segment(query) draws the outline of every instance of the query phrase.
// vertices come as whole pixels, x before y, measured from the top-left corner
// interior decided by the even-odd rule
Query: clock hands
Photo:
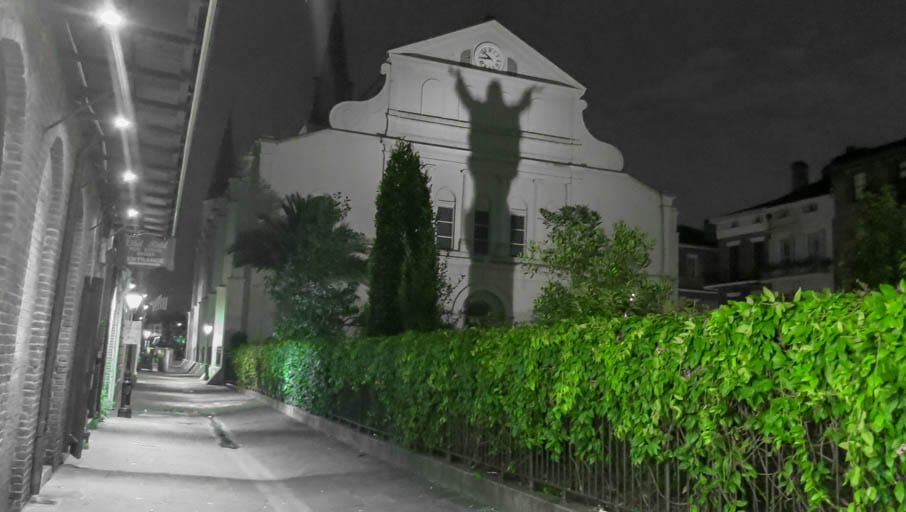
[[[482,67],[491,68],[497,68],[500,62],[500,58],[499,54],[495,55],[491,49],[485,47],[477,50],[476,60],[476,64]]]

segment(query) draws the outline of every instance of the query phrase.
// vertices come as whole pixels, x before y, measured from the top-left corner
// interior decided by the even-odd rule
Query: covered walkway
[[[133,418],[108,418],[91,434],[90,447],[79,461],[70,457],[26,508],[27,512],[73,511],[112,512],[278,511],[283,512],[330,511],[366,511],[370,512],[491,510],[441,490],[415,476],[400,471],[303,426],[257,401],[224,387],[205,385],[192,376],[142,372],[133,394]]]

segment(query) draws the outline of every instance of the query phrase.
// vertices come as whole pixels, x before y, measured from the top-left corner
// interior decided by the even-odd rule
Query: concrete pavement
[[[493,510],[448,492],[339,443],[292,420],[255,400],[221,386],[208,386],[191,377],[143,372],[133,394],[133,418],[108,418],[91,434],[90,447],[79,460],[70,457],[26,508],[26,512],[73,512],[82,510],[96,512],[196,512],[207,511],[230,512],[263,511],[286,512],[331,511],[404,512],[429,511],[452,512]]]

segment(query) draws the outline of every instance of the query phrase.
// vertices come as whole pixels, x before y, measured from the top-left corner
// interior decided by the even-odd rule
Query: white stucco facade
[[[526,276],[512,255],[518,237],[542,242],[546,237],[539,210],[583,203],[599,212],[607,227],[620,219],[647,232],[655,241],[649,273],[674,280],[677,273],[676,209],[671,198],[623,172],[623,158],[618,148],[594,138],[583,124],[584,87],[494,20],[449,34],[392,50],[381,70],[386,80],[382,90],[370,100],[338,103],[330,113],[330,127],[282,140],[261,140],[258,176],[279,194],[343,194],[350,199],[349,225],[372,239],[374,235],[375,197],[385,163],[398,140],[411,141],[430,177],[434,204],[453,210],[453,234],[449,249],[440,251],[447,260],[448,277],[456,286],[449,307],[454,313],[463,311],[468,297],[496,297],[506,320],[529,321],[533,302],[544,281]],[[474,50],[490,43],[497,52],[499,70],[480,67]],[[475,214],[487,225],[487,241],[479,249],[476,243]],[[251,294],[263,293],[263,287],[251,287]],[[524,231],[513,224],[524,218]]]
[[[835,204],[833,196],[826,190],[821,191],[825,193],[805,194],[801,197],[757,207],[711,219],[725,264],[729,266],[729,249],[735,247],[734,257],[745,262],[733,264],[740,267],[740,278],[725,274],[722,282],[705,287],[714,290],[731,290],[727,297],[733,299],[746,296],[746,292],[738,290],[741,284],[757,293],[764,286],[791,297],[798,289],[820,291],[835,289],[832,261],[834,244],[833,227]],[[762,261],[756,264],[752,249],[754,243],[760,243],[763,248]]]

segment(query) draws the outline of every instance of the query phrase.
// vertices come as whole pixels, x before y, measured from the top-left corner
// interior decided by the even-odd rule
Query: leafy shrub
[[[302,341],[280,341],[268,343],[253,343],[242,345],[235,351],[234,360],[237,382],[244,387],[257,390],[267,395],[290,404],[300,406],[316,413],[327,413],[326,400],[329,395],[325,392],[321,353],[321,346],[315,343]]]
[[[586,319],[541,326],[405,334],[390,338],[348,339],[333,343],[283,342],[242,347],[237,366],[241,383],[293,403],[322,407],[321,413],[349,417],[385,432],[406,446],[429,451],[445,451],[456,428],[480,429],[483,442],[561,454],[569,450],[570,463],[594,464],[609,456],[602,432],[604,427],[629,445],[632,463],[673,462],[688,476],[692,509],[750,510],[751,488],[768,477],[779,493],[772,508],[822,510],[849,505],[850,510],[906,510],[906,295],[887,285],[866,295],[801,293],[784,302],[770,292],[722,307],[705,316],[685,314]],[[839,454],[840,467],[833,466],[829,453]],[[839,477],[838,495],[830,489]]]

